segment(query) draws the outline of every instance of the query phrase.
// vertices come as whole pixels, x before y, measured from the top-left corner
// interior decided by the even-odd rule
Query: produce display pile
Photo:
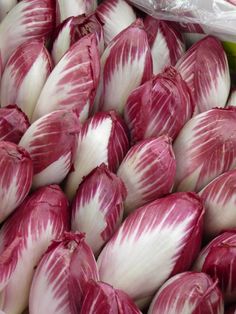
[[[133,7],[125,0],[104,0],[97,4],[95,0],[0,0],[0,251],[0,314],[15,314],[211,314],[236,313],[236,93],[226,54],[219,39],[207,35],[190,47],[186,45],[177,23],[155,19]]]

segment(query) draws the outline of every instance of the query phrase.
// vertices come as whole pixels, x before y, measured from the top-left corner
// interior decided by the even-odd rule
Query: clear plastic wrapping
[[[217,34],[222,37],[224,35],[223,40],[232,41],[236,42],[236,0],[131,0],[131,2],[142,10],[155,17],[184,23],[191,23],[200,24],[205,33],[216,35]]]

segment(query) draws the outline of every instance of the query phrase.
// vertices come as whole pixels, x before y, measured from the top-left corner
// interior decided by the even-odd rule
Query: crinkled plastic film
[[[209,30],[213,29],[215,33],[225,34],[227,37],[226,39],[234,38],[235,43],[236,41],[236,0],[131,0],[130,2],[137,6],[142,10],[153,16],[161,19],[165,19],[175,21],[183,23],[196,23],[201,25],[201,26],[209,28]]]

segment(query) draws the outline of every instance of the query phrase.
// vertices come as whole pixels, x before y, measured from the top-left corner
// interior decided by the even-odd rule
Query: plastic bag
[[[144,11],[153,16],[161,19],[165,19],[185,23],[193,23],[200,24],[206,33],[221,36],[223,40],[233,41],[236,42],[236,0],[147,0],[131,0],[130,2],[137,6]]]
[[[219,38],[222,42],[226,51],[232,72],[236,73],[236,0],[130,0],[131,3],[147,13],[157,18],[177,22],[179,22],[175,24],[185,37],[187,45],[189,46],[203,37],[210,34]]]

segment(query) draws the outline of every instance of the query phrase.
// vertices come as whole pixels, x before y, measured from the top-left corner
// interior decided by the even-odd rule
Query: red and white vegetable
[[[130,95],[125,106],[124,114],[125,120],[130,130],[132,142],[134,143],[146,138],[155,137],[165,134],[169,135],[173,140],[177,136],[179,132],[184,125],[191,117],[193,113],[194,107],[188,86],[177,71],[172,67],[166,69],[163,73],[156,76],[133,91]]]
[[[87,289],[82,308],[81,309],[80,314],[97,314],[101,313],[106,314],[142,314],[139,310],[129,297],[125,293],[120,290],[116,290],[111,286],[105,283],[101,282],[90,281],[87,285]]]
[[[50,55],[44,45],[43,41],[35,39],[27,42],[18,47],[10,57],[3,72],[1,83],[1,107],[11,104],[17,104],[28,117],[30,121],[41,91],[51,71],[52,67]]]
[[[180,314],[186,313],[191,314],[209,313],[220,314],[224,314],[223,298],[222,294],[217,285],[218,284],[217,280],[213,281],[209,276],[204,273],[190,272],[186,272],[174,276],[165,283],[158,292],[153,300],[148,312],[148,314],[167,314],[171,313]]]
[[[94,33],[83,38],[73,45],[56,66],[52,72],[43,88],[38,100],[33,116],[34,121],[47,114],[56,110],[64,110],[73,109],[79,117],[81,122],[84,122],[88,117],[92,108],[97,88],[100,71],[99,56],[97,48],[96,39]]]
[[[33,186],[35,188],[46,185],[56,183],[61,183],[72,167],[75,155],[77,138],[78,134],[80,131],[80,124],[78,118],[73,111],[60,110],[49,114],[39,119],[30,126],[25,133],[20,142],[19,145],[25,148],[29,152],[33,162],[34,171]]]
[[[136,15],[133,9],[126,1],[122,0],[105,0],[97,7],[96,13],[100,21],[102,22],[104,31],[105,44],[108,45],[114,37],[118,35],[122,31],[132,24],[136,19]]]
[[[235,302],[236,288],[236,266],[236,229],[233,230],[223,233],[214,239],[202,250],[197,259],[194,266],[194,270],[201,271],[211,276],[214,280],[218,279],[220,288],[224,295],[225,304]]]
[[[0,167],[1,171],[0,182],[0,222],[2,222],[16,207],[20,205],[29,192],[32,183],[33,171],[33,165],[30,156],[27,151],[23,148],[17,146],[16,144],[8,142],[0,141]]]
[[[83,234],[75,233],[76,234],[66,232],[61,239],[53,242],[41,260],[36,270],[33,280],[30,292],[29,305],[29,310],[31,314],[40,314],[44,313],[57,314],[69,314],[80,313],[82,302],[86,289],[87,281],[91,279],[98,280],[98,272],[96,262],[90,247],[85,243]]]
[[[207,185],[203,190],[199,192],[200,197],[204,200],[205,207],[206,211],[204,219],[204,233],[207,238],[211,238],[217,235],[223,231],[229,229],[236,228],[236,212],[235,208],[236,200],[236,170],[232,170],[225,173],[218,177]]]
[[[183,56],[178,62],[176,66],[177,69],[187,83],[191,91],[195,105],[195,114],[206,111],[215,107],[224,107],[227,101],[230,89],[230,77],[228,63],[226,54],[219,40],[211,36],[207,36],[192,46]]]
[[[18,106],[14,105],[8,105],[7,107],[1,108],[0,109],[0,140],[3,141],[7,141],[12,142],[16,144],[18,144],[21,138],[28,128],[30,124],[29,123],[27,116],[20,110]]]
[[[55,3],[54,0],[22,0],[9,12],[3,20],[0,25],[0,59],[1,67],[0,65],[1,73],[9,58],[16,49],[23,43],[30,40],[47,38],[51,33],[53,29],[54,23],[54,14],[55,16],[54,7]]]
[[[82,181],[83,177],[88,175],[94,168],[104,163],[108,166],[109,170],[116,171],[127,152],[129,147],[129,144],[126,127],[122,119],[113,111],[109,112],[104,112],[98,113],[85,122],[79,135],[76,154],[73,171],[68,176],[65,188],[66,193],[70,200],[74,197],[79,185]]]
[[[144,26],[147,33],[148,39],[151,49],[153,64],[153,70],[154,74],[160,73],[168,66],[175,65],[181,56],[184,54],[185,48],[184,42],[181,33],[179,32],[166,22],[161,20],[158,20],[152,17],[147,15],[144,20]]]
[[[141,19],[139,19],[130,26],[117,35],[109,44],[105,50],[101,58],[101,78],[96,97],[95,110],[101,110],[105,111],[113,109],[122,114],[129,95],[137,87],[152,78],[152,58],[151,53],[143,23]]]
[[[56,0],[56,6],[57,24],[59,24],[68,18],[74,16],[82,15],[83,14],[87,15],[91,13],[96,9],[97,5],[97,1],[95,0]]]
[[[128,216],[118,231],[107,244],[101,253],[98,259],[98,263],[100,279],[127,293],[131,298],[141,306],[147,305],[153,295],[162,284],[171,276],[189,268],[197,254],[201,244],[202,222],[204,210],[200,199],[195,193],[177,193],[155,201],[138,209]]]
[[[57,64],[63,56],[69,49],[74,43],[83,37],[91,33],[95,33],[97,42],[97,44],[100,55],[104,52],[104,40],[103,29],[101,24],[97,19],[95,14],[88,16],[83,16],[73,17],[69,18],[60,25],[57,31],[57,34],[54,41],[51,54],[52,54],[52,58],[55,64]]]
[[[0,309],[6,313],[16,314],[21,313],[27,307],[31,283],[35,269],[41,257],[48,247],[51,241],[61,236],[68,227],[68,220],[69,216],[68,203],[66,198],[59,187],[54,185],[42,188],[38,190],[25,200],[22,204],[5,223],[0,231],[0,263],[1,267],[0,284],[0,293],[1,301]],[[45,294],[49,291],[43,291]]]
[[[158,138],[141,141],[130,149],[119,167],[117,174],[123,181],[127,190],[127,196],[124,202],[126,214],[145,204],[163,196],[171,192],[174,182],[176,167],[176,163],[171,144],[171,140],[168,136],[163,136]]]
[[[173,146],[177,164],[176,181],[176,189],[179,191],[196,191],[198,192],[219,175],[231,169],[236,168],[236,152],[235,148],[236,140],[236,108],[231,107],[227,109],[213,109],[198,115],[191,119],[183,128],[179,134]]]
[[[111,172],[105,164],[102,165],[94,169],[83,181],[79,187],[74,200],[72,208],[72,214],[71,227],[73,231],[78,231],[86,233],[86,241],[90,246],[95,254],[99,252],[104,243],[106,243],[112,236],[121,222],[123,215],[123,201],[126,195],[126,190],[123,183],[116,175]]]

